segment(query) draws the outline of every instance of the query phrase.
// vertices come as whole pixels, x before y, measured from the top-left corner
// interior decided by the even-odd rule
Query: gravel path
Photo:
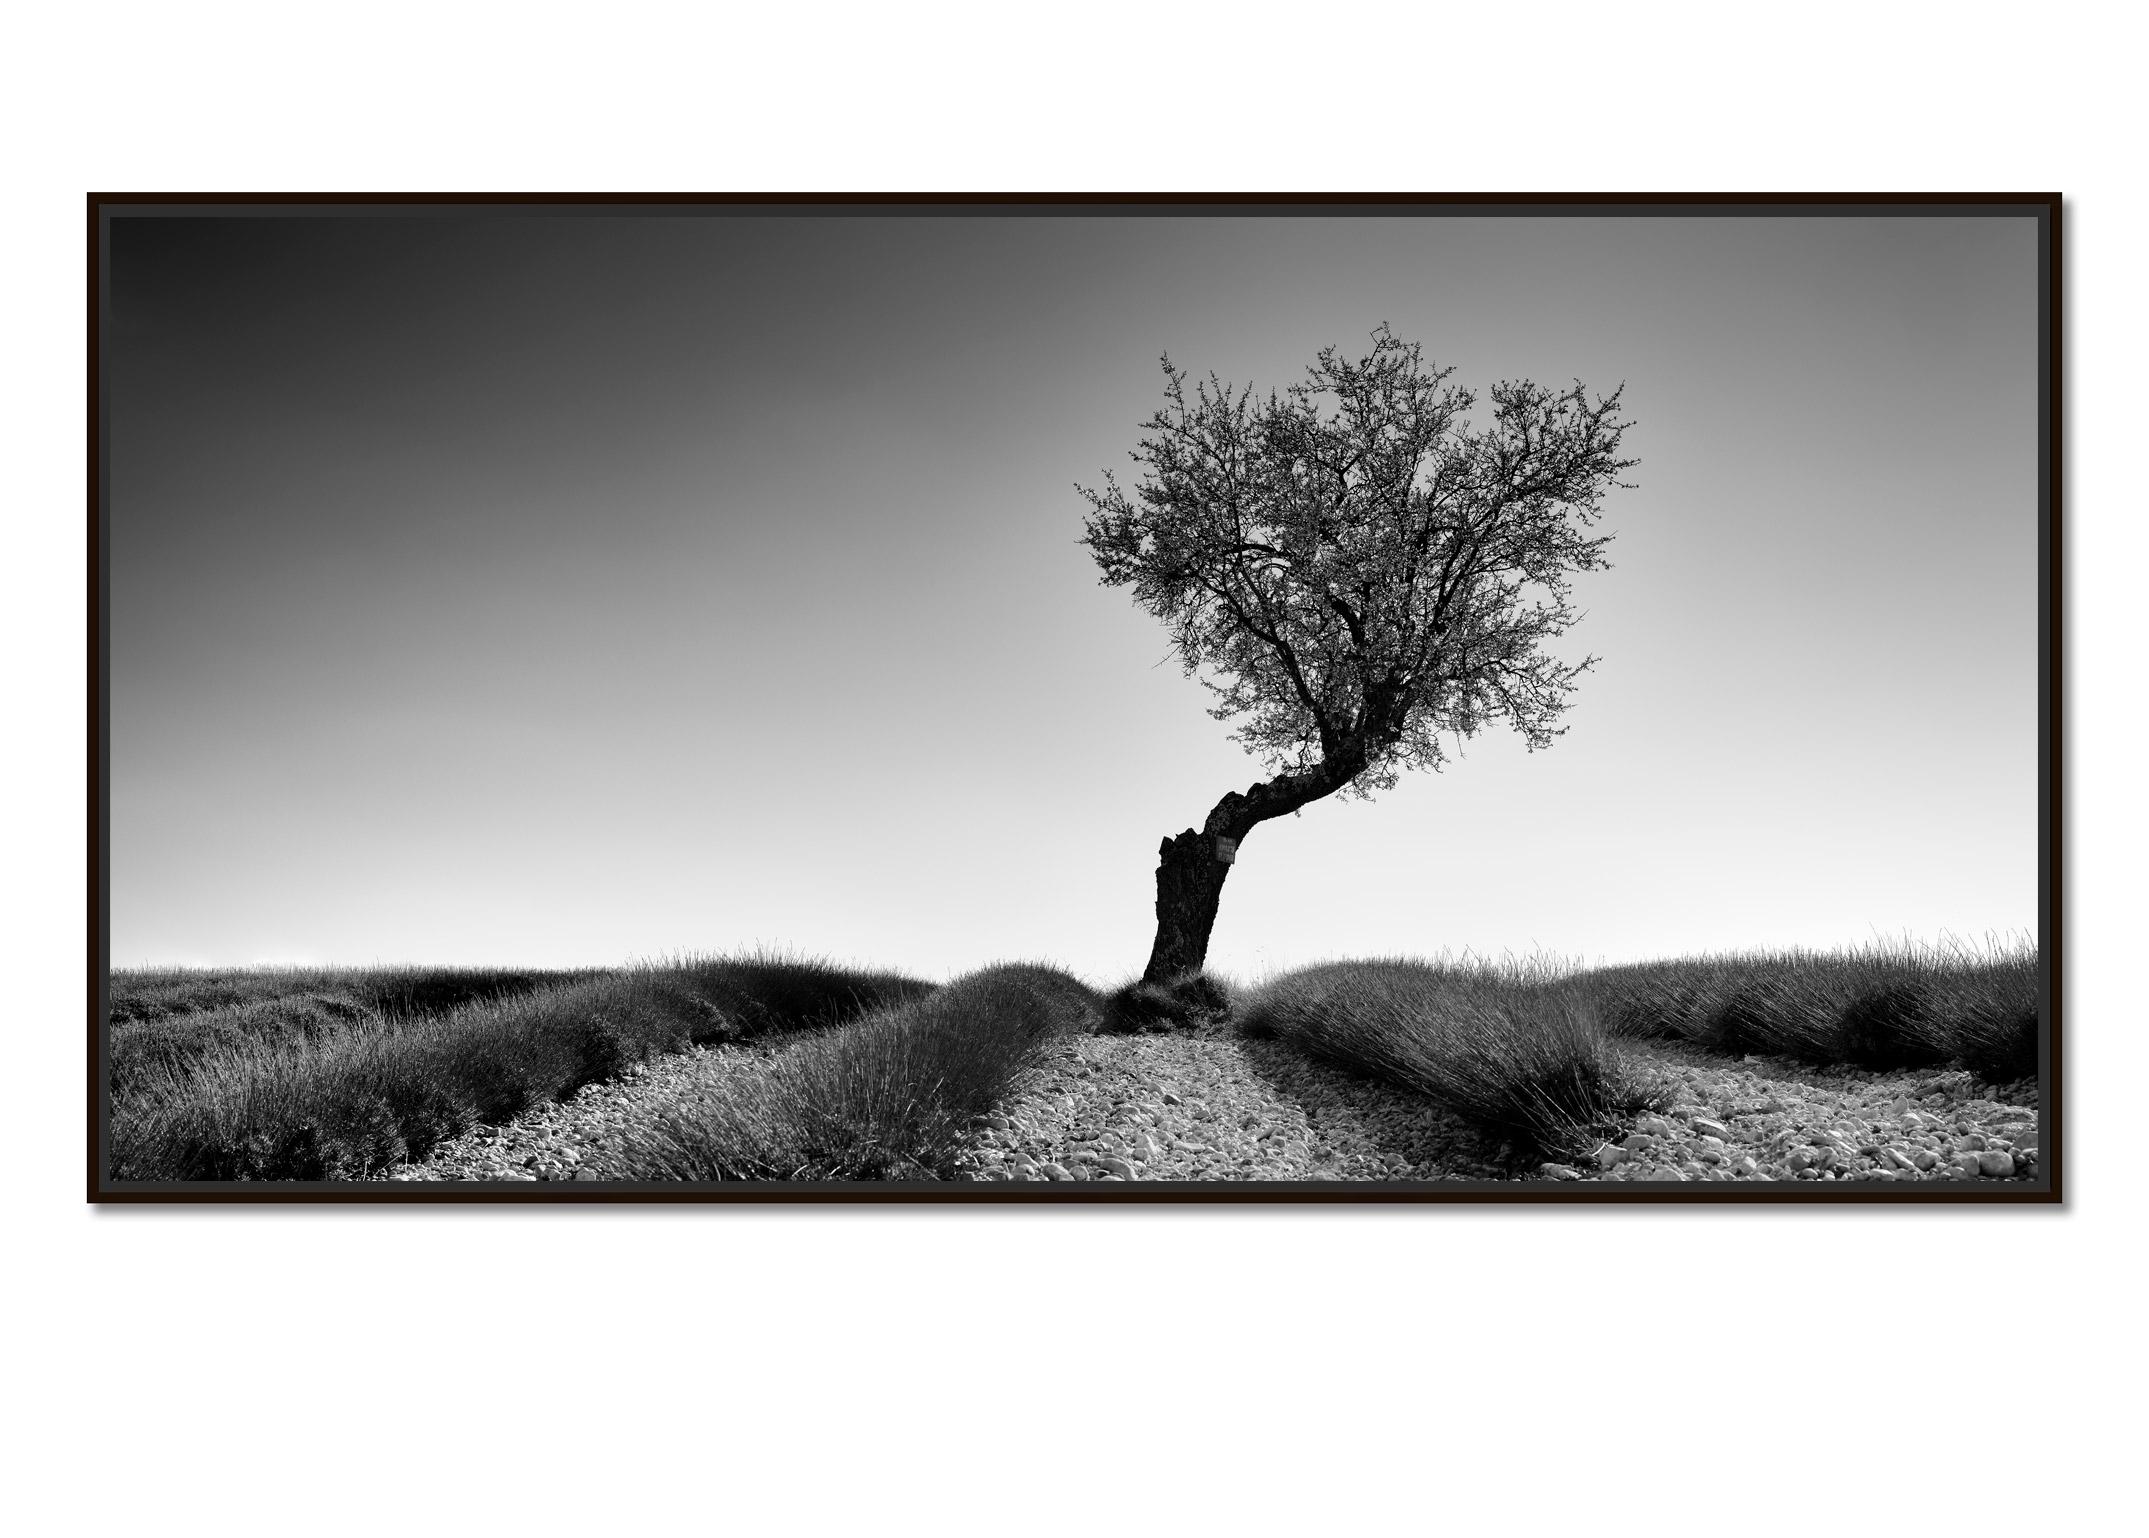
[[[958,1160],[963,1175],[982,1180],[1481,1180],[1501,1177],[1481,1140],[1467,1125],[1438,1107],[1313,1062],[1277,1041],[1247,1041],[1219,1030],[1166,1035],[1074,1037],[1031,1076],[1001,1113],[988,1117],[974,1145]]]
[[[1641,1054],[1657,1071],[1672,1108],[1665,1115],[1640,1117],[1631,1135],[1601,1148],[1583,1166],[1543,1166],[1546,1178],[1615,1180],[1930,1181],[2029,1181],[2036,1177],[2041,1145],[2035,1081],[1990,1086],[1961,1070],[1870,1071],[1811,1067],[1777,1059],[1724,1060],[1684,1046],[1650,1042]]]
[[[1517,1175],[1469,1125],[1422,1098],[1310,1060],[1281,1041],[1244,1039],[1222,1028],[1157,1035],[1073,1037],[1050,1051],[958,1156],[956,1178],[989,1181],[1450,1181],[2022,1181],[2035,1178],[2040,1147],[2034,1082],[1991,1087],[1960,1071],[1818,1069],[1774,1059],[1728,1060],[1664,1042],[1632,1048],[1658,1078],[1668,1110],[1639,1118],[1633,1132],[1573,1164],[1551,1164]],[[799,1037],[789,1036],[741,1046],[698,1048],[651,1062],[502,1126],[476,1129],[383,1178],[407,1181],[601,1180],[622,1135],[735,1075],[750,1073]]]

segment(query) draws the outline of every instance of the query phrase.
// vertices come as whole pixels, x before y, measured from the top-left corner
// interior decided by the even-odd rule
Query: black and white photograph
[[[2058,195],[698,196],[95,196],[90,200],[95,476],[90,1198],[95,1202],[1613,1202],[2033,1204],[2059,1201]]]

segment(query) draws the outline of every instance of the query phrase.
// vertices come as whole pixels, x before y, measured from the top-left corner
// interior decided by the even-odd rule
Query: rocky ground
[[[748,1071],[798,1039],[795,1034],[740,1045],[694,1048],[639,1064],[618,1079],[589,1085],[568,1100],[542,1106],[507,1124],[480,1127],[437,1147],[427,1160],[390,1171],[384,1178],[397,1181],[543,1181],[604,1179],[603,1167],[629,1129],[647,1125],[672,1106],[705,1093],[729,1077]]]
[[[962,1176],[984,1180],[1440,1180],[1501,1178],[1502,1171],[1472,1129],[1435,1105],[1319,1064],[1277,1041],[1250,1041],[1215,1029],[1164,1035],[1073,1037],[1053,1054],[1000,1113],[988,1117],[959,1162]]]
[[[2020,1182],[2035,1179],[2041,1149],[2034,1082],[1992,1087],[1959,1070],[1869,1071],[1815,1068],[1774,1059],[1729,1060],[1658,1042],[1633,1048],[1657,1079],[1665,1108],[1580,1160],[1516,1169],[1465,1124],[1424,1099],[1312,1061],[1282,1042],[1243,1039],[1222,1026],[1157,1035],[1073,1037],[1053,1049],[959,1155],[957,1178],[984,1181],[1458,1181]],[[384,1177],[392,1180],[599,1181],[623,1134],[790,1044],[779,1041],[690,1051],[652,1062],[500,1127],[481,1128]]]
[[[2035,1178],[2042,1149],[2034,1080],[1996,1087],[1963,1071],[1820,1069],[1783,1060],[1749,1057],[1734,1062],[1683,1047],[1651,1042],[1643,1049],[1672,1105],[1664,1114],[1641,1116],[1630,1135],[1601,1147],[1579,1165],[1545,1165],[1540,1173],[1553,1179],[1803,1181],[2027,1181]]]

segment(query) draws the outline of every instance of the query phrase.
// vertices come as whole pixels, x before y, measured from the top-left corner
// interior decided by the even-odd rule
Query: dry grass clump
[[[270,967],[219,969],[173,968],[114,969],[108,981],[108,1018],[115,1025],[228,1009],[299,996],[325,996],[342,1000],[370,1014],[397,1016],[437,1013],[468,1003],[602,975],[601,969],[551,970],[445,967]]]
[[[924,998],[879,1011],[847,1030],[803,1041],[735,1078],[707,1100],[680,1107],[608,1163],[611,1178],[672,1181],[940,1179],[947,1175],[967,1124],[1003,1100],[1018,1074],[1058,1037],[1095,1029],[1104,1015],[1104,1000],[1066,972],[1041,965],[995,966],[961,977]]]
[[[107,1040],[106,1077],[115,1101],[125,1103],[185,1080],[189,1070],[206,1058],[242,1055],[277,1045],[305,1045],[320,1041],[354,1026],[381,1026],[383,1017],[356,999],[343,993],[303,993],[265,998],[199,1011],[114,1020]]]
[[[1982,948],[1881,943],[1849,951],[1730,954],[1602,969],[1585,980],[1604,1020],[1616,1034],[1682,1040],[1725,1055],[1781,1055],[1820,1065],[1847,1063],[1875,1070],[1935,1065],[1957,1059],[1989,1079],[2015,1079],[2033,1074],[2037,1065],[2038,963],[2034,946],[1988,939]]]
[[[1421,961],[1400,959],[1329,963],[1288,973],[1257,987],[1239,1008],[1239,1026],[1249,1035],[1278,1037],[1318,1057],[1427,1095],[1507,1143],[1516,1156],[1535,1160],[1577,1157],[1652,1099],[1649,1086],[1599,1024],[1589,994],[1550,962]]]
[[[2040,1074],[2039,1004],[2041,989],[2039,955],[2032,949],[2019,949],[2011,953],[1995,955],[1944,974],[1935,984],[1938,1010],[1951,1022],[1956,1055],[1966,1067],[1993,1082],[2009,1082]]]
[[[1102,1032],[1124,1034],[1159,1032],[1223,1021],[1231,1011],[1231,996],[1224,983],[1202,971],[1186,971],[1157,984],[1136,979],[1107,996]]]
[[[323,1035],[220,1035],[161,1068],[139,1060],[123,1095],[115,1085],[109,1149],[112,1177],[124,1181],[356,1179],[428,1152],[437,1143],[478,1123],[499,1122],[622,1071],[646,1057],[700,1042],[742,1039],[775,1030],[829,1024],[931,989],[915,979],[758,955],[740,960],[680,960],[464,1006],[443,1014],[377,1021]]]
[[[332,968],[142,969],[114,971],[109,984],[106,1078],[116,1097],[128,1100],[152,1083],[170,1080],[204,1056],[237,1052],[281,1042],[302,1046],[348,1029],[378,1026],[388,1021],[443,1012],[472,1003],[603,976],[599,970],[555,971],[408,967]]]

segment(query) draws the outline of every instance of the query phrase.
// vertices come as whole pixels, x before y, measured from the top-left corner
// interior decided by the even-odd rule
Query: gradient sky
[[[1138,971],[1150,946],[1156,844],[1261,775],[1168,655],[1164,628],[1095,577],[1073,486],[1120,467],[1162,394],[1158,357],[1232,381],[1289,384],[1325,343],[1357,349],[1383,320],[1477,389],[1506,376],[1626,388],[1638,488],[1607,501],[1613,569],[1577,584],[1587,615],[1561,649],[1602,655],[1550,752],[1489,732],[1443,772],[1257,828],[1227,884],[1210,961],[1243,977],[1328,956],[1544,949],[1585,960],[2036,928],[2036,262],[2028,218],[715,217],[115,218],[110,273],[111,960],[592,963],[765,944],[939,976],[997,959],[1048,958],[1102,982]]]

